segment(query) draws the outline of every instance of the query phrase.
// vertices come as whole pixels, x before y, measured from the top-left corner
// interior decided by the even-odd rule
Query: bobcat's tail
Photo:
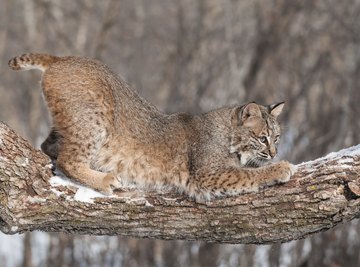
[[[60,60],[60,57],[53,56],[46,54],[27,53],[13,58],[13,59],[9,60],[8,64],[11,69],[16,70],[21,70],[38,69],[42,71],[44,71],[48,68],[54,63]]]

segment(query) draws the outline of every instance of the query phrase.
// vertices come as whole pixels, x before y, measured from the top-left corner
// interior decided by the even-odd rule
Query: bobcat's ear
[[[252,102],[253,103],[249,103],[244,106],[240,106],[233,109],[231,118],[233,127],[234,126],[238,126],[243,124],[247,119],[257,117],[262,117],[261,111],[259,107],[256,103]]]
[[[242,122],[246,120],[251,117],[262,117],[261,111],[258,105],[254,102],[253,102],[244,106],[241,114],[241,120]]]
[[[281,113],[283,109],[284,105],[284,102],[279,102],[281,103],[274,104],[269,106],[269,113],[275,117],[278,117]]]

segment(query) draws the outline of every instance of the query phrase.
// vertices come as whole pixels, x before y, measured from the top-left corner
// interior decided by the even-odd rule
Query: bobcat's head
[[[241,166],[250,167],[257,167],[262,165],[267,161],[275,157],[277,153],[277,148],[280,138],[280,126],[277,118],[282,111],[284,104],[283,102],[277,104],[266,106],[259,105],[255,103],[250,103],[243,106],[239,106],[234,108],[231,115],[231,123],[232,127],[230,153],[236,153],[239,159]]]

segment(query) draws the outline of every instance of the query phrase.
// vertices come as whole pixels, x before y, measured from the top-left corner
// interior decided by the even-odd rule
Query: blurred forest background
[[[281,116],[284,129],[279,158],[285,158],[296,163],[316,158],[329,152],[360,143],[360,0],[255,0],[251,1],[221,0],[105,0],[101,1],[81,0],[0,0],[0,118],[37,147],[46,136],[50,125],[46,107],[41,96],[39,72],[16,73],[8,69],[7,62],[12,57],[25,52],[45,52],[58,55],[82,55],[99,59],[109,65],[144,96],[165,112],[185,111],[199,113],[221,106],[252,101],[268,104],[286,100],[285,113]],[[210,244],[198,242],[147,240],[118,237],[102,237],[39,233],[10,236],[0,234],[0,265],[13,267],[50,266],[54,267],[77,266],[117,266],[148,267],[208,266],[321,267],[360,267],[360,227],[358,219],[304,240],[266,246]]]

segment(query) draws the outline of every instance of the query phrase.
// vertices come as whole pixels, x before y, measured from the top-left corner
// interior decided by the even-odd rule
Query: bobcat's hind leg
[[[120,182],[114,174],[110,173],[105,173],[91,169],[90,164],[89,153],[85,150],[86,144],[80,147],[75,144],[65,144],[63,143],[57,159],[57,168],[70,178],[71,178],[102,193],[109,195],[113,193],[113,189],[120,187]]]
[[[63,161],[60,157],[57,164],[57,168],[63,172],[67,176],[74,179],[80,183],[107,195],[111,195],[114,189],[120,186],[119,182],[115,175],[108,173],[104,173],[90,169],[89,165],[82,163],[77,163],[69,161]]]

